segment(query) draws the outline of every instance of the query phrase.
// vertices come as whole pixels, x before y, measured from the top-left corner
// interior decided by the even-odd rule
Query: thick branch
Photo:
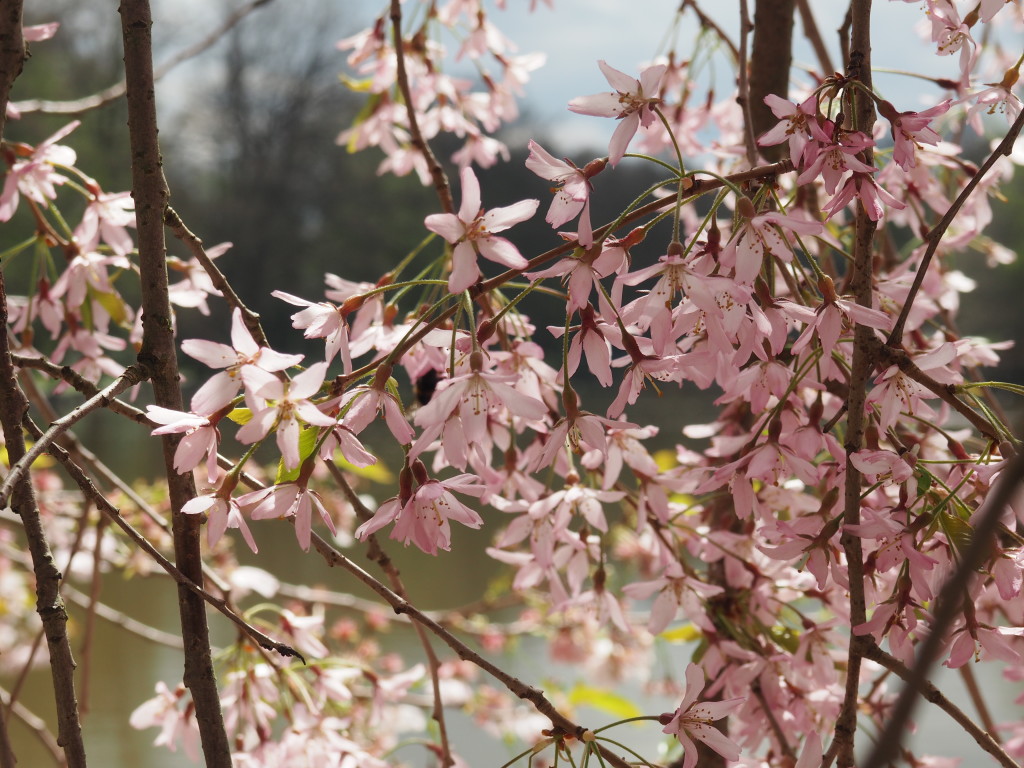
[[[126,88],[132,168],[132,192],[136,211],[143,320],[143,339],[138,361],[151,371],[155,403],[162,407],[182,411],[182,405],[169,299],[163,221],[169,193],[164,178],[159,147],[152,56],[152,15],[148,0],[123,0],[120,7],[125,57]],[[183,680],[193,696],[204,754],[209,768],[231,768],[231,749],[224,725],[212,660],[205,605],[201,597],[179,582],[179,606],[185,647]],[[171,508],[176,564],[186,578],[201,588],[203,581],[199,517],[181,513],[182,505],[196,495],[191,475],[179,475],[174,468],[174,453],[178,439],[168,434],[162,441]]]
[[[872,346],[874,330],[858,323],[854,331],[854,346],[847,403],[846,466],[844,493],[844,530],[840,540],[846,557],[850,592],[850,625],[857,626],[866,621],[862,543],[860,537],[848,530],[860,522],[862,476],[850,457],[863,447],[866,422],[866,400],[869,378],[873,368]],[[861,663],[867,638],[854,634],[850,637],[844,700],[835,728],[835,745],[839,768],[853,767]],[[872,270],[873,242],[876,226],[862,205],[858,204],[855,222],[855,238],[849,288],[860,305],[870,307],[872,300]],[[851,76],[860,80],[868,91],[871,87],[870,34],[871,0],[853,0]],[[873,103],[853,89],[857,109],[852,110],[857,129],[870,136],[874,117]],[[874,161],[869,148],[863,159],[868,165]]]
[[[759,136],[772,128],[778,120],[764,101],[765,97],[772,94],[785,98],[788,94],[790,67],[792,58],[792,35],[794,20],[794,0],[757,0],[755,8],[752,47],[750,63],[749,108],[753,134]],[[784,155],[785,145],[762,148],[761,153],[769,159],[778,160]]]

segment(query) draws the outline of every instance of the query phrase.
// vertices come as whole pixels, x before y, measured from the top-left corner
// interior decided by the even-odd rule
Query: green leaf
[[[357,467],[346,460],[339,450],[335,451],[334,460],[337,465],[346,472],[360,478],[369,480],[372,482],[380,484],[390,484],[394,482],[395,475],[379,458],[377,463],[364,467]]]
[[[232,421],[240,425],[244,425],[250,421],[253,415],[250,409],[243,407],[232,409],[232,411],[226,416]]]
[[[777,645],[791,653],[795,653],[799,643],[799,633],[787,627],[779,625],[774,625],[767,630],[771,638]]]
[[[702,632],[692,623],[688,623],[672,629],[666,630],[659,634],[658,638],[665,640],[672,643],[686,643],[696,641],[702,637]]]
[[[581,684],[577,684],[569,693],[570,704],[574,706],[586,705],[619,718],[624,719],[640,716],[644,713],[629,699],[607,690],[592,687]]]
[[[969,522],[952,512],[947,509],[942,511],[939,516],[939,523],[943,531],[956,550],[963,551],[969,546],[973,538],[974,531]]]
[[[100,304],[115,323],[120,326],[125,326],[127,322],[128,317],[124,300],[114,293],[94,291],[91,296]]]
[[[294,482],[299,476],[302,465],[309,456],[315,451],[319,432],[317,428],[308,427],[301,430],[299,437],[299,464],[293,469],[286,469],[283,458],[279,460],[275,484]]]

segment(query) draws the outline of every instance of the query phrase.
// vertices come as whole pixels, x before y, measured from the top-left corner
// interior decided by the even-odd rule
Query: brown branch
[[[53,444],[49,452],[61,465],[86,497],[94,502],[98,509],[120,528],[125,534],[179,585],[180,590],[196,597],[202,605],[204,601],[216,609],[256,642],[259,646],[276,652],[283,656],[297,658],[305,663],[304,657],[289,645],[277,642],[247,622],[230,608],[226,600],[210,594],[198,583],[173,564],[150,542],[128,522],[112,504],[102,495],[83,470],[74,462],[63,448]],[[24,426],[32,434],[41,434],[38,427],[26,417]]]
[[[81,681],[81,709],[83,716],[88,713],[91,676],[96,619],[100,602],[99,598],[102,585],[103,545],[103,533],[108,521],[106,517],[100,516],[97,521],[92,559],[92,570],[89,595],[86,610],[86,618],[80,650],[83,663]],[[83,525],[85,520],[83,515]]]
[[[454,213],[455,209],[451,195],[450,185],[444,171],[423,135],[419,125],[410,86],[405,60],[405,48],[401,25],[402,17],[401,0],[391,0],[390,11],[390,19],[392,24],[393,42],[396,58],[396,79],[406,107],[412,144],[424,158],[443,209],[447,213]]]
[[[992,717],[976,679],[971,664],[966,664],[960,667],[959,671],[980,719],[982,725],[988,734],[993,734],[997,732],[997,727]]]
[[[568,735],[581,736],[586,730],[565,716],[546,698],[541,690],[531,687],[509,674],[468,647],[436,621],[375,578],[336,549],[314,532],[312,536],[313,546],[329,565],[341,567],[379,595],[392,607],[396,614],[408,616],[426,628],[451,648],[460,658],[473,664],[499,681],[511,692],[520,698],[529,701],[539,713],[549,719],[555,729]],[[598,750],[605,762],[618,768],[631,768],[629,763],[603,745],[599,745]]]
[[[169,193],[163,174],[158,135],[152,53],[152,16],[149,0],[122,0],[119,10],[122,22],[132,177],[132,191],[136,212],[144,339],[137,359],[151,374],[155,403],[160,407],[183,410],[169,299],[163,221]],[[208,768],[231,768],[231,747],[225,729],[211,654],[211,646],[204,600],[183,581],[178,582],[179,610],[185,647],[183,682],[192,695],[204,754]],[[181,475],[174,469],[174,453],[180,436],[167,435],[161,439],[170,500],[176,564],[188,581],[201,589],[203,582],[199,516],[182,514],[182,506],[196,495],[192,475]]]
[[[796,5],[801,21],[805,36],[811,44],[819,61],[822,76],[826,77],[832,74],[835,70],[829,54],[818,27],[808,0],[796,0]]]
[[[852,455],[863,447],[866,422],[866,400],[869,378],[873,368],[872,342],[876,341],[872,328],[858,323],[854,330],[854,345],[847,401],[846,462],[844,493],[844,526],[840,541],[846,557],[849,583],[850,625],[857,626],[866,622],[866,608],[862,543],[860,537],[848,529],[860,523],[862,476],[851,460]],[[867,640],[863,635],[851,634],[849,643],[844,700],[837,720],[833,745],[835,749],[839,768],[853,768],[861,663]],[[872,271],[873,245],[876,223],[868,215],[862,204],[858,203],[855,221],[855,236],[849,288],[859,305],[871,307],[873,276]],[[853,0],[851,75],[859,80],[869,92],[871,88],[870,30],[871,0]],[[870,136],[874,117],[874,106],[868,98],[859,96],[853,116],[857,129]],[[872,152],[868,148],[863,159],[868,165],[873,162]]]
[[[22,722],[33,732],[50,755],[56,765],[62,766],[66,765],[60,746],[57,741],[49,730],[45,721],[19,702],[13,699],[4,689],[0,687],[0,710],[7,710]]]
[[[79,99],[58,101],[38,99],[14,102],[13,106],[21,113],[43,112],[53,114],[77,115],[116,101],[126,94],[126,80],[122,80],[96,93]],[[252,12],[273,0],[252,0],[249,4],[241,7],[227,16],[222,23],[205,37],[175,54],[154,68],[154,81],[158,81],[182,63],[202,53],[214,45],[228,32]]]
[[[995,740],[990,733],[987,733],[950,700],[930,681],[922,678],[916,693],[945,712],[971,736],[979,746],[1005,768],[1021,768]],[[912,683],[912,673],[904,664],[871,642],[866,649],[866,657],[878,663],[908,683],[908,688]]]
[[[891,761],[904,735],[920,690],[925,690],[930,669],[947,641],[946,632],[962,612],[963,603],[968,591],[968,586],[977,571],[991,554],[1000,518],[1024,479],[1024,451],[1007,460],[1007,466],[1001,471],[997,482],[981,507],[972,517],[975,521],[975,528],[970,544],[963,552],[955,570],[947,579],[935,600],[930,630],[923,642],[919,645],[915,662],[905,678],[906,683],[895,704],[890,711],[884,727],[868,758],[863,764],[863,768],[880,768]]]
[[[775,94],[785,99],[788,95],[789,81],[792,56],[792,34],[794,22],[794,0],[756,0],[752,48],[750,63],[749,105],[752,130],[755,136],[759,136],[771,129],[778,121],[764,99],[767,95]],[[786,152],[786,144],[761,148],[761,154],[772,160],[779,160]]]
[[[246,326],[260,347],[269,347],[269,343],[260,323],[259,314],[248,308],[234,290],[224,275],[205,251],[202,240],[188,229],[174,209],[167,206],[163,220],[174,236],[183,242],[205,271],[214,286],[222,295],[231,307],[239,310]]]
[[[51,425],[26,454],[12,466],[8,475],[0,486],[0,505],[5,506],[13,487],[24,478],[33,462],[46,451],[49,445],[87,415],[106,406],[111,399],[145,379],[145,371],[138,366],[133,365],[128,367],[115,381],[64,416],[54,421]]]
[[[0,140],[2,140],[6,124],[6,112],[12,86],[22,70],[27,54],[22,32],[23,22],[23,0],[13,0],[0,8]],[[16,761],[9,739],[6,714],[0,706],[0,768],[14,768]],[[6,299],[3,311],[6,317]]]
[[[41,618],[48,646],[58,725],[58,742],[63,749],[70,768],[86,768],[86,755],[82,735],[74,679],[75,665],[67,632],[67,613],[59,592],[59,587],[62,576],[56,564],[43,527],[32,484],[29,478],[24,476],[14,486],[11,501],[12,510],[20,516],[24,528],[36,583],[37,611]],[[11,358],[7,330],[0,334],[0,420],[10,463],[15,463],[26,455],[25,439],[21,427],[21,421],[28,408],[28,402],[17,383],[14,367]],[[0,271],[0,327],[7,329],[8,309],[3,273]]]
[[[913,282],[894,327],[887,340],[889,346],[900,347],[904,328],[916,297],[920,290],[932,259],[944,235],[960,210],[988,172],[1001,156],[1008,156],[1012,153],[1016,140],[1024,126],[1024,112],[1020,112],[1001,142],[992,152],[961,192],[936,226],[931,229],[924,238],[929,243],[917,269]]]
[[[694,0],[683,0],[679,10],[682,11],[688,8],[693,11],[702,27],[711,30],[726,46],[729,50],[734,60],[738,62],[740,59],[740,54],[737,46],[719,25],[710,17],[701,10]]]

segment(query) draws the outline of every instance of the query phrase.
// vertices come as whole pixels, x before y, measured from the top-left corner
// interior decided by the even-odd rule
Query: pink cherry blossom
[[[770,94],[764,98],[764,103],[770,107],[773,113],[780,121],[776,126],[762,135],[757,142],[759,146],[772,146],[788,141],[791,159],[794,164],[799,164],[805,147],[810,139],[809,121],[814,119],[818,112],[817,95],[812,95],[800,104],[796,105],[774,94]]]
[[[11,219],[18,206],[20,193],[40,205],[46,205],[48,200],[56,199],[55,187],[64,184],[68,178],[57,170],[57,166],[73,166],[77,158],[76,152],[70,148],[56,143],[68,135],[81,124],[77,120],[68,124],[37,145],[27,159],[15,161],[8,171],[0,197],[0,222],[5,222]]]
[[[667,69],[667,65],[661,64],[647,67],[641,72],[639,80],[630,77],[624,73],[609,66],[603,59],[598,64],[607,81],[616,91],[574,98],[569,102],[569,110],[580,114],[614,118],[621,121],[615,130],[609,145],[609,163],[614,167],[622,158],[630,141],[641,126],[647,129],[657,118],[654,108],[661,102],[659,95],[661,80]]]
[[[260,347],[244,324],[240,310],[236,309],[232,314],[231,346],[204,340],[184,340],[181,344],[182,351],[210,367],[226,369],[209,379],[193,396],[191,404],[193,413],[210,415],[229,404],[242,386],[241,372],[251,367],[270,372],[279,372],[298,364],[304,356],[283,354],[266,347]]]
[[[701,741],[728,761],[738,760],[740,753],[739,746],[711,725],[713,721],[723,718],[737,710],[744,703],[741,698],[700,703],[696,703],[699,695],[705,686],[703,669],[692,662],[686,669],[686,691],[681,704],[672,715],[662,715],[663,732],[677,737],[685,750],[682,768],[693,768],[697,765],[698,755],[694,739]]]
[[[147,405],[147,416],[152,421],[162,425],[151,432],[152,435],[174,434],[183,434],[176,449],[174,459],[174,469],[181,474],[191,471],[201,462],[204,454],[207,458],[207,474],[209,482],[213,483],[217,475],[217,452],[219,436],[218,431],[208,418],[191,413],[185,413],[153,405]]]
[[[435,555],[439,549],[448,550],[451,542],[450,519],[472,528],[480,528],[484,522],[478,514],[458,500],[452,491],[477,496],[483,493],[484,487],[475,476],[468,474],[458,475],[445,480],[427,479],[424,472],[423,481],[404,503],[399,497],[394,497],[382,503],[373,517],[358,527],[355,536],[361,539],[391,523],[396,523],[390,537],[402,541],[407,546],[411,541],[425,553]]]
[[[472,169],[467,167],[461,171],[462,201],[458,214],[433,214],[426,217],[424,225],[454,246],[452,257],[452,271],[449,281],[449,291],[459,293],[476,282],[480,274],[476,259],[477,253],[490,260],[513,269],[524,269],[528,263],[511,241],[494,235],[532,217],[539,205],[538,200],[524,200],[509,206],[486,211],[482,208],[479,183]]]
[[[582,170],[567,160],[559,160],[553,157],[536,142],[532,140],[528,144],[530,152],[525,165],[540,177],[555,182],[556,186],[552,188],[554,196],[546,218],[547,222],[556,229],[580,214],[577,238],[580,245],[586,249],[593,244],[593,236],[590,214],[590,199],[591,185],[589,179],[604,168],[604,161],[599,160],[587,164]]]
[[[287,469],[296,469],[302,461],[299,452],[300,421],[313,426],[334,426],[336,420],[322,412],[308,398],[320,391],[328,366],[327,361],[313,365],[289,381],[283,381],[273,374],[254,366],[249,366],[241,371],[246,389],[259,399],[269,401],[266,406],[253,412],[251,419],[238,430],[237,438],[244,443],[252,443],[265,437],[272,427],[276,429],[278,446]]]
[[[931,120],[944,114],[949,110],[951,102],[947,100],[931,108],[920,112],[897,112],[889,102],[881,102],[879,112],[890,121],[892,137],[894,141],[893,159],[903,170],[908,171],[917,165],[916,150],[922,144],[935,145],[942,139],[930,126]]]
[[[238,529],[252,552],[257,553],[258,548],[241,512],[237,498],[230,497],[230,490],[218,490],[218,491],[196,497],[183,504],[181,511],[186,514],[207,514],[207,535],[209,547],[214,547],[228,528]]]
[[[316,510],[333,535],[337,533],[333,519],[328,512],[320,495],[300,482],[280,484],[243,495],[237,499],[239,505],[248,509],[252,520],[289,517],[294,519],[296,537],[304,552],[309,550],[311,540],[312,510]]]

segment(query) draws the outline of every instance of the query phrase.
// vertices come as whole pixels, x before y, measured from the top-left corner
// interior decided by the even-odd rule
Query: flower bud
[[[738,197],[736,204],[736,210],[738,215],[745,219],[750,219],[756,216],[757,211],[752,201],[746,196]]]

